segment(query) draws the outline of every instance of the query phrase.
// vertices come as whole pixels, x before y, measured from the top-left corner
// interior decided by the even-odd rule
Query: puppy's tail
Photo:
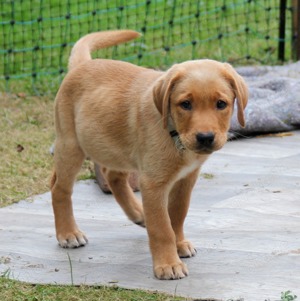
[[[87,61],[92,59],[91,54],[94,50],[105,48],[112,46],[132,40],[140,36],[141,34],[135,31],[129,30],[118,30],[114,31],[105,31],[92,33],[85,36],[78,40],[73,47],[71,53],[69,60],[68,69],[70,70],[79,65]]]

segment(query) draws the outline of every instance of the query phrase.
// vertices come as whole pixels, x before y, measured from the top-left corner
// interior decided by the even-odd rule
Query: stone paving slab
[[[50,193],[46,193],[11,206],[0,209],[0,274],[9,271],[10,276],[16,279],[33,283],[71,284],[73,279],[74,284],[117,285],[121,287],[154,290],[195,298],[211,298],[224,300],[243,298],[247,300],[278,300],[282,291],[290,290],[300,297],[300,131],[295,131],[292,136],[254,138],[228,142],[224,149],[214,154],[204,166],[193,193],[191,206],[186,222],[186,234],[194,243],[198,250],[197,257],[184,260],[189,267],[190,275],[185,279],[173,281],[161,281],[153,278],[151,258],[145,229],[139,227],[129,222],[112,196],[103,194],[93,180],[76,182],[74,193],[74,208],[77,221],[89,238],[89,244],[85,247],[71,250],[61,249],[55,239]],[[69,256],[72,264],[73,273],[71,275]]]

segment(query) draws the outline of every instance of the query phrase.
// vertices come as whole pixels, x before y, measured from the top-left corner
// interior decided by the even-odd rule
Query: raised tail
[[[94,50],[105,48],[112,46],[132,40],[140,36],[141,34],[135,31],[129,30],[117,30],[113,31],[105,31],[88,34],[80,39],[76,42],[72,49],[71,54],[69,59],[68,68],[70,70],[79,65],[87,61],[92,59],[91,54]]]

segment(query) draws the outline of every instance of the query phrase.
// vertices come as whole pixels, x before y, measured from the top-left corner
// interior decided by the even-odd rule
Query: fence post
[[[300,0],[293,0],[292,3],[292,59],[295,60],[300,60]]]
[[[278,52],[278,60],[283,62],[285,59],[285,34],[286,16],[286,7],[287,1],[285,0],[280,0],[279,20],[279,33]]]

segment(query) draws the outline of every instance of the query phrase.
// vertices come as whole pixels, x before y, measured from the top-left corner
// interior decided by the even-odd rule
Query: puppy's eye
[[[192,109],[192,105],[190,101],[188,100],[186,100],[180,103],[180,107],[185,110],[190,110]]]
[[[216,106],[218,110],[223,110],[227,107],[227,103],[226,102],[222,100],[218,100]]]

